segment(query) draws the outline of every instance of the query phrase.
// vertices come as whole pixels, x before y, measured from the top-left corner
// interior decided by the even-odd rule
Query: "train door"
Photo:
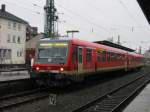
[[[78,47],[78,73],[82,73],[83,71],[83,48],[82,47]]]

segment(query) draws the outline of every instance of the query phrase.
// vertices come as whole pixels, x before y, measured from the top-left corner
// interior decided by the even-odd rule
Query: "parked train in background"
[[[65,79],[73,81],[83,80],[86,76],[91,75],[95,73],[105,72],[110,71],[123,70],[127,71],[131,69],[141,68],[143,65],[142,61],[143,57],[144,56],[133,52],[130,52],[123,50],[115,48],[100,44],[84,41],[76,39],[65,40],[61,40],[41,39],[39,43],[37,49],[35,62],[33,66],[33,71],[32,69],[31,77],[36,77],[52,81],[58,80]]]

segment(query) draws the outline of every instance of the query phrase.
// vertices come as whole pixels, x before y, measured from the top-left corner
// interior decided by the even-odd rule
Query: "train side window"
[[[110,52],[107,52],[107,61],[110,62]]]
[[[113,61],[116,61],[116,55],[117,54],[113,53]]]
[[[119,54],[115,53],[115,61],[119,60],[118,59],[118,55]]]
[[[111,51],[111,61],[115,60],[113,58],[113,53]]]
[[[87,49],[86,52],[86,60],[87,62],[91,62],[92,60],[92,50],[91,49]]]
[[[82,63],[82,48],[79,48],[78,51],[79,55],[78,56],[78,63]]]
[[[102,56],[102,61],[105,62],[106,62],[106,51],[103,51]]]
[[[101,60],[100,54],[101,55],[100,51],[97,51],[97,61],[100,62]]]
[[[115,53],[112,53],[112,56],[114,62],[115,60]]]

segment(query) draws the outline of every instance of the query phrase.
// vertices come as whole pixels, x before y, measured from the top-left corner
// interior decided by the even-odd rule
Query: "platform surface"
[[[133,101],[132,101],[123,112],[150,112],[150,84],[147,86],[146,87]]]
[[[12,80],[25,79],[30,78],[30,76],[27,70],[23,70],[25,71],[20,71],[6,72],[0,72],[0,81],[5,81]]]

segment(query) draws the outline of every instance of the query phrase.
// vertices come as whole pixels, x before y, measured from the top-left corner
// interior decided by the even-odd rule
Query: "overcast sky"
[[[55,0],[56,6],[58,10],[59,16],[60,17],[59,28],[60,33],[64,35],[67,30],[78,30],[81,32],[77,34],[76,33],[75,38],[91,41],[103,40],[114,37],[114,41],[118,41],[117,40],[118,35],[120,35],[122,44],[135,49],[142,45],[143,50],[145,50],[150,47],[150,27],[145,17],[136,0]],[[16,15],[29,22],[32,26],[36,26],[39,28],[39,32],[43,32],[44,26],[44,12],[43,7],[45,4],[46,0],[0,0],[0,4],[6,4],[6,10]]]

